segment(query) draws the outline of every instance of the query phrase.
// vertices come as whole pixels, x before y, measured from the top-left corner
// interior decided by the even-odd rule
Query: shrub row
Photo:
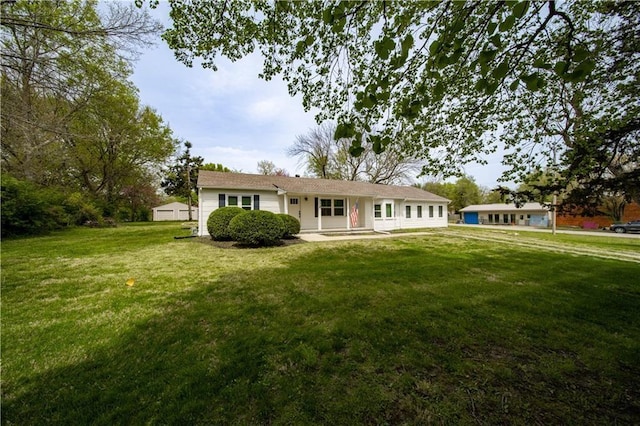
[[[222,241],[236,241],[243,244],[255,246],[270,246],[279,244],[282,238],[291,238],[300,231],[300,223],[298,219],[286,214],[275,214],[269,211],[257,210],[246,211],[238,207],[221,207],[210,214],[207,223],[207,229],[213,240]]]
[[[11,237],[44,234],[50,231],[61,229],[71,226],[92,223],[102,225],[104,221],[100,210],[79,193],[65,194],[56,188],[44,188],[30,182],[17,179],[8,175],[1,175],[0,198],[2,207],[0,228],[2,237]]]

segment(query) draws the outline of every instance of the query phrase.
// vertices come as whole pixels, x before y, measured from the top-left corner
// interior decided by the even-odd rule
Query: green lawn
[[[175,224],[122,226],[114,229],[78,229],[46,237],[2,241],[2,424],[10,424],[318,424],[638,424],[640,416],[640,263],[598,258],[585,254],[550,252],[540,247],[461,237],[458,230],[417,237],[402,234],[390,239],[300,244],[266,249],[220,249],[198,239],[172,239],[190,232]],[[603,247],[590,236],[578,241],[558,241],[559,246]]]

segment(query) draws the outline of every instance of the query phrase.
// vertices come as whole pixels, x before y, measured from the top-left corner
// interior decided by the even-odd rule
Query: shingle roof
[[[492,211],[490,212],[499,211],[547,211],[550,209],[538,203],[526,203],[520,207],[516,207],[515,204],[497,203],[489,204],[471,205],[463,208],[458,211],[465,212],[485,212]]]
[[[311,178],[262,175],[252,174],[216,172],[203,170],[199,172],[197,187],[202,188],[258,190],[274,191],[282,190],[292,194],[327,195],[340,196],[358,196],[423,201],[450,202],[447,199],[415,187],[375,184],[365,182],[334,180]]]

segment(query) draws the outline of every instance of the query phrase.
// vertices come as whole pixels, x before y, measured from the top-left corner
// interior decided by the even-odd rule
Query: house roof
[[[519,212],[524,211],[542,211],[546,212],[550,209],[538,203],[526,203],[520,207],[518,207],[514,204],[500,203],[495,203],[493,204],[489,204],[471,205],[463,208],[458,211],[463,212],[493,212],[498,211],[502,212],[517,211]]]
[[[197,187],[202,188],[212,188],[226,190],[248,190],[283,191],[292,194],[325,195],[338,196],[359,196],[377,198],[403,199],[419,201],[450,202],[445,198],[412,186],[403,186],[376,184],[365,182],[322,179],[299,177],[293,177],[235,173],[216,172],[203,170],[199,172]]]

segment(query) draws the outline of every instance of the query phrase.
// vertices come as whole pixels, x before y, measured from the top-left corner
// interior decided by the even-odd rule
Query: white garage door
[[[189,218],[188,210],[180,210],[179,213],[179,220],[188,220]],[[192,218],[195,218],[196,216],[195,212],[192,208]]]
[[[157,221],[161,221],[174,220],[174,211],[172,210],[157,210],[155,220]]]

